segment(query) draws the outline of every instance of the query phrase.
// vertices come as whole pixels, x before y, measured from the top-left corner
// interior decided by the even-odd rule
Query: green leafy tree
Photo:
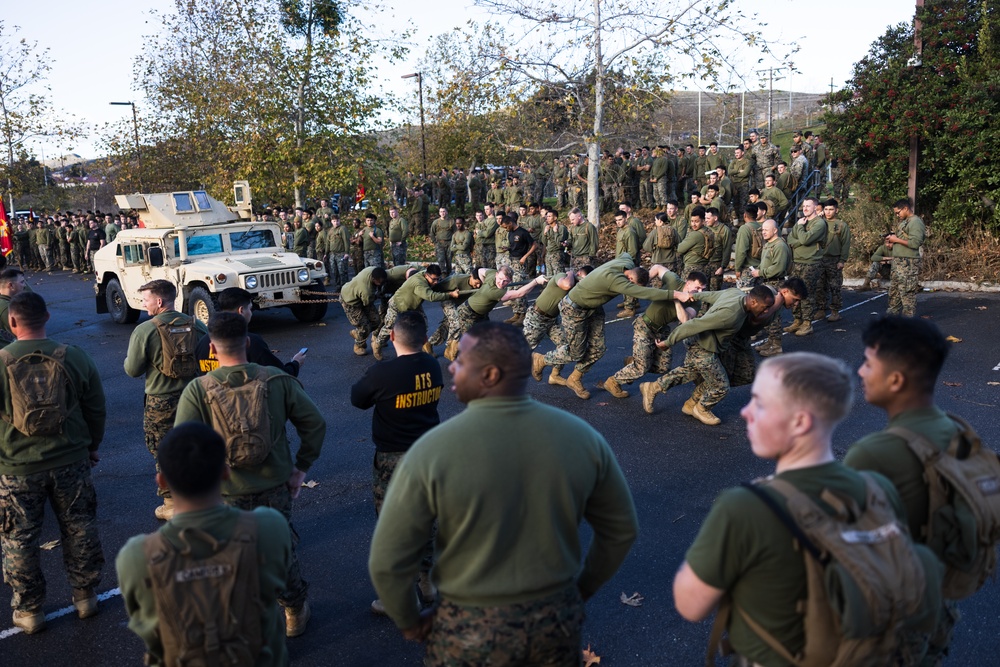
[[[1000,128],[1000,35],[995,28],[1000,12],[1000,0],[929,1],[917,15],[921,22],[922,53],[915,55],[913,25],[902,24],[889,28],[856,66],[846,89],[833,95],[834,110],[826,115],[826,137],[836,157],[846,165],[851,179],[866,186],[877,200],[890,202],[906,193],[910,136],[920,139],[917,209],[946,233],[958,236],[977,223],[995,232],[1000,229],[1000,171],[997,167],[994,143]]]

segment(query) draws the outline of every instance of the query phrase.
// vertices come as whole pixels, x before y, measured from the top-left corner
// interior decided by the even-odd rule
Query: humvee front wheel
[[[204,288],[200,287],[192,288],[188,301],[188,314],[207,326],[209,319],[216,311],[216,306],[211,294]]]
[[[119,324],[128,324],[135,323],[140,315],[140,311],[129,306],[124,291],[117,278],[112,278],[108,283],[105,290],[106,304],[113,321]]]
[[[292,313],[298,321],[306,323],[311,322],[316,322],[322,319],[327,313],[328,305],[325,301],[318,303],[307,303],[311,300],[325,299],[325,296],[320,296],[306,295],[303,299],[303,303],[291,306]],[[312,292],[325,292],[325,287],[319,282],[314,282],[309,289]]]

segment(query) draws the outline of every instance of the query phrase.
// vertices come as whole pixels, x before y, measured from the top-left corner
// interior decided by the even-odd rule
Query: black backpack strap
[[[826,560],[821,552],[805,534],[798,525],[777,502],[777,501],[762,489],[752,483],[745,482],[740,485],[751,492],[761,500],[781,521],[803,547],[819,562],[825,564]]]

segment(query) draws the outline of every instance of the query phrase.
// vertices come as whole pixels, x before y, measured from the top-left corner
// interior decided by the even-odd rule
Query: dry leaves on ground
[[[587,648],[582,651],[583,667],[590,667],[594,665],[600,664],[602,658],[592,651],[590,645],[588,644]]]
[[[39,547],[44,550],[52,550],[60,545],[60,540],[52,540],[54,541],[46,542]]]
[[[987,310],[987,306],[977,306],[976,309],[984,311]]]
[[[990,381],[986,383],[991,386],[1000,386],[1000,382]]]
[[[318,486],[320,484],[316,481],[314,480],[310,480],[302,483],[302,487],[308,488],[312,489]]]
[[[946,386],[953,387],[961,387],[963,383],[955,382],[948,382],[946,381],[942,383]]]
[[[620,601],[624,604],[630,606],[637,607],[642,606],[644,598],[642,595],[635,591],[631,596],[627,596],[623,591],[620,597]]]
[[[958,343],[963,342],[963,340],[962,339],[952,335],[950,335],[946,337],[947,342]]]

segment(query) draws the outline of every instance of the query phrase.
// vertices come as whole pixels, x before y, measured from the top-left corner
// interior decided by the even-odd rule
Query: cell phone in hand
[[[308,347],[304,347],[300,349],[298,353],[300,355],[305,355],[308,351],[309,348]]]

